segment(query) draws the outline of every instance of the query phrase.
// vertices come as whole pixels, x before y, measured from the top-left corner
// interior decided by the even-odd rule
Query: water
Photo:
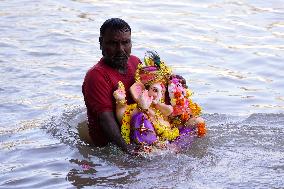
[[[30,0],[1,0],[0,5],[0,114],[0,188],[194,188],[284,188],[284,74],[284,2],[280,0],[264,1],[257,0],[201,1],[178,0],[174,1],[135,1],[55,0],[38,1]],[[144,158],[134,158],[124,154],[117,147],[111,146],[101,149],[88,146],[78,136],[77,126],[86,122],[86,111],[81,91],[81,86],[85,73],[101,56],[98,43],[99,27],[109,17],[122,17],[132,26],[133,49],[131,53],[141,57],[147,49],[154,49],[179,74],[186,78],[189,86],[195,93],[193,99],[202,106],[209,132],[206,138],[197,140],[188,151],[178,154],[164,152]]]

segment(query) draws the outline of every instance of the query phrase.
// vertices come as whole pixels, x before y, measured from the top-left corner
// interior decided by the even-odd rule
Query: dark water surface
[[[174,1],[161,0],[153,1],[139,0],[135,1],[59,0],[36,1],[32,0],[1,0],[0,5],[0,183],[0,188],[182,188],[284,188],[284,16],[284,0],[262,1],[258,0],[198,1],[178,0]],[[167,64],[171,65],[174,71],[187,79],[190,88],[195,92],[193,99],[202,106],[209,131],[207,137],[195,141],[191,148],[180,154],[176,154],[166,151],[143,158],[134,158],[124,154],[114,146],[99,149],[90,147],[78,138],[77,125],[86,122],[86,111],[81,91],[81,85],[86,72],[101,56],[98,43],[99,28],[104,20],[111,17],[122,17],[132,26],[133,48],[132,53],[142,58],[146,50],[155,49]]]

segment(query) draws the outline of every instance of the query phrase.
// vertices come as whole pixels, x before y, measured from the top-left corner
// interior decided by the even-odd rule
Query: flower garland
[[[161,123],[160,119],[164,119],[164,118],[161,112],[157,109],[153,108],[153,109],[155,112],[155,120],[153,120],[153,124],[156,132],[158,136],[159,136],[162,141],[167,140],[171,141],[175,139],[179,136],[179,132],[178,128],[170,128],[170,126],[165,124]]]
[[[154,108],[153,109],[155,113],[154,118],[154,120],[150,118],[150,116],[145,111],[144,113],[150,121],[151,119],[156,132],[156,134],[160,137],[158,138],[162,141],[168,140],[171,141],[175,139],[179,136],[179,132],[178,128],[171,128],[165,124],[161,123],[160,119],[164,119],[163,116],[160,111]],[[130,136],[131,128],[131,124],[130,126],[132,112],[137,108],[137,103],[128,105],[122,119],[121,134],[123,138],[127,144],[130,144],[131,141]]]
[[[123,138],[127,144],[130,144],[130,128],[131,128],[130,124],[131,116],[134,109],[136,109],[137,105],[136,103],[134,104],[132,104],[128,105],[122,119],[121,134]]]
[[[196,117],[200,116],[201,112],[201,107],[196,103],[194,103],[190,97],[191,97],[193,93],[190,90],[183,87],[177,78],[172,78],[169,82],[168,88],[170,99],[172,101],[170,101],[173,107],[173,112],[171,122],[172,125],[178,127],[176,126],[185,125],[186,127],[186,122],[192,117]],[[197,126],[197,133],[199,137],[203,136],[206,134],[206,130],[205,123],[198,123]]]
[[[206,129],[205,123],[199,123],[197,126],[197,133],[198,137],[202,137],[206,135],[207,130]]]

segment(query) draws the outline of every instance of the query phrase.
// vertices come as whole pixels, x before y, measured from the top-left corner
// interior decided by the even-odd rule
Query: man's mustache
[[[122,54],[116,55],[112,58],[117,59],[125,59],[129,58],[129,54],[128,56],[126,53]]]

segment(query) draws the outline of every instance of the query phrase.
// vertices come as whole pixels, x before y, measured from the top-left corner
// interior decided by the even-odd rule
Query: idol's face
[[[153,98],[153,103],[156,104],[160,102],[161,102],[163,92],[162,91],[163,89],[160,83],[155,83],[151,85],[148,90],[148,95]]]
[[[132,45],[131,40],[131,33],[130,31],[116,30],[107,29],[104,34],[104,35],[100,37],[100,45],[105,62],[110,66],[117,69],[125,68],[127,64],[129,56],[130,56],[131,52]]]

